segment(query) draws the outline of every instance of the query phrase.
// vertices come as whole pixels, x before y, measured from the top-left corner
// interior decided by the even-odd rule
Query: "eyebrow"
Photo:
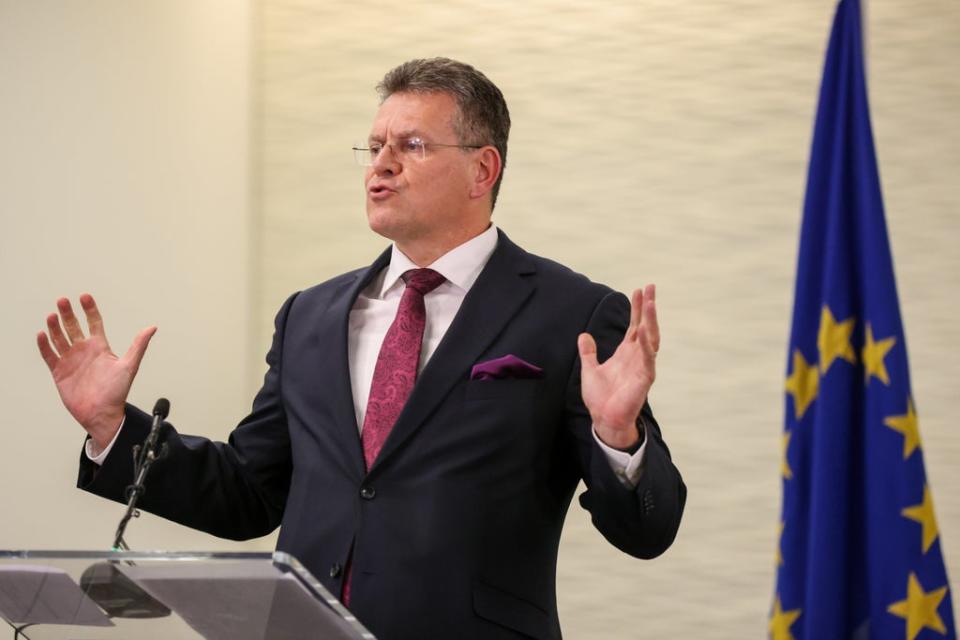
[[[419,131],[415,129],[400,131],[393,139],[405,139],[417,137],[422,138],[423,134]],[[368,138],[368,142],[384,142],[384,138],[382,136],[371,134]]]

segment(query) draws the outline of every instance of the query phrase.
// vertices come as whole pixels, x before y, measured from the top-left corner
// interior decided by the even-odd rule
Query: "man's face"
[[[454,97],[443,93],[395,93],[383,102],[375,118],[368,141],[385,145],[372,166],[365,171],[367,221],[373,231],[400,244],[411,244],[420,241],[429,242],[456,234],[463,223],[464,210],[470,201],[471,177],[473,173],[473,155],[455,147],[431,146],[431,143],[453,145],[460,143],[452,126],[458,110]],[[417,137],[427,144],[423,158],[399,152],[395,146],[399,141]]]

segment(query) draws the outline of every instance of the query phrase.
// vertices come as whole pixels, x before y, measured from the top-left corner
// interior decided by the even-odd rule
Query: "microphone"
[[[147,593],[115,566],[116,561],[96,563],[85,570],[80,579],[80,584],[85,593],[105,611],[109,617],[130,618],[156,618],[170,615],[170,609]],[[151,428],[143,444],[133,448],[134,468],[134,483],[127,488],[128,507],[118,526],[113,546],[113,550],[130,550],[123,538],[126,527],[132,517],[140,516],[135,504],[145,491],[145,478],[153,462],[165,453],[166,445],[158,453],[156,449],[161,427],[170,410],[170,401],[161,397],[154,405]]]
[[[170,402],[166,398],[160,397],[155,404],[152,413],[153,418],[150,431],[143,445],[139,445],[135,446],[133,452],[135,462],[134,475],[136,479],[139,475],[141,469],[146,462],[147,456],[152,452],[157,455],[155,450],[161,425],[169,414],[170,408]],[[130,489],[128,486],[128,499]]]
[[[160,419],[163,420],[169,415],[170,407],[170,402],[166,398],[160,397],[157,401],[154,406],[153,413],[154,417],[159,416]]]
[[[139,498],[145,491],[145,479],[153,462],[165,455],[166,451],[165,443],[158,453],[157,448],[160,432],[163,422],[170,412],[170,402],[165,398],[159,398],[154,406],[151,428],[143,444],[133,447],[134,469],[134,483],[126,488],[126,495],[128,502],[127,511],[118,526],[113,545],[114,550],[129,550],[123,538],[127,524],[132,517],[138,517],[139,513],[136,509],[136,504]]]

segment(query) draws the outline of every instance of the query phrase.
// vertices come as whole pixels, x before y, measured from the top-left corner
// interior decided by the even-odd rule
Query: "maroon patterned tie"
[[[406,284],[395,318],[384,338],[375,367],[361,435],[362,447],[367,470],[371,468],[410,394],[416,379],[426,318],[424,296],[445,281],[444,276],[430,269],[423,268],[406,271],[402,277]],[[342,602],[349,607],[352,572],[352,550],[346,566],[343,588]]]
[[[416,269],[405,272],[402,277],[406,284],[395,319],[387,331],[376,362],[361,437],[366,467],[370,469],[395,423],[413,388],[417,373],[426,318],[425,313],[424,296],[442,283],[445,279],[442,275],[430,269]]]

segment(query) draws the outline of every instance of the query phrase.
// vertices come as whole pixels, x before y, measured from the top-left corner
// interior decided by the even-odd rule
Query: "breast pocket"
[[[546,386],[541,379],[470,380],[465,392],[461,415],[460,433],[469,434],[479,450],[486,455],[511,453],[511,459],[527,463],[541,446],[542,437],[547,428],[544,418],[545,408],[549,401],[545,394]]]
[[[493,379],[491,380],[471,380],[467,386],[465,397],[467,403],[486,400],[501,400],[505,402],[535,402],[540,395],[543,379]]]

